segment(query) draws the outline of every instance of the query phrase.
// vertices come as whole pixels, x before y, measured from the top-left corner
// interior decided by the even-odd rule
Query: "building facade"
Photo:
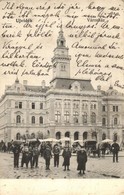
[[[40,86],[34,86],[28,85],[27,81],[23,81],[22,85],[17,78],[12,86],[7,86],[3,95],[0,100],[0,139],[6,142],[17,139],[36,138],[54,137],[58,139],[65,137],[69,137],[74,140],[96,139],[98,142],[106,138],[117,139],[119,143],[124,143],[124,95],[114,90],[111,85],[107,91],[102,91],[99,85],[95,91],[90,80],[72,79],[70,76],[70,62],[71,58],[68,47],[66,47],[66,41],[63,34],[63,30],[61,28],[59,34],[57,41],[57,46],[54,50],[54,55],[52,59],[53,67],[53,78],[48,87],[43,80]]]

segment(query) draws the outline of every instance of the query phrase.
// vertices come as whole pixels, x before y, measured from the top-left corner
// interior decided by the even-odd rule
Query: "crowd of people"
[[[72,155],[72,150],[68,143],[62,148],[60,144],[58,143],[52,146],[51,142],[39,144],[39,142],[31,143],[25,143],[21,144],[11,141],[11,151],[14,155],[14,168],[24,167],[25,166],[27,168],[38,168],[39,158],[39,156],[43,157],[45,161],[45,168],[46,170],[50,170],[50,165],[51,159],[53,156],[54,166],[55,167],[59,167],[60,154],[60,152],[63,158],[63,162],[62,166],[64,167],[63,170],[64,171],[70,171],[70,159]],[[82,146],[81,145],[79,149],[78,147],[77,156],[77,170],[79,170],[79,173],[80,175],[82,170],[84,175],[85,173],[85,171],[87,159],[87,154],[85,148]],[[19,160],[21,157],[21,163],[20,160]],[[10,149],[8,150],[9,152],[10,150]],[[20,166],[19,164],[20,162]]]
[[[39,158],[39,156],[43,157],[45,161],[46,169],[46,170],[50,170],[50,163],[52,156],[54,159],[54,167],[59,167],[59,164],[60,152],[63,158],[63,162],[62,166],[64,167],[63,171],[70,171],[70,167],[69,169],[70,164],[70,160],[72,153],[72,148],[67,144],[62,148],[60,144],[58,143],[57,143],[54,145],[53,146],[50,142],[44,143],[42,143],[42,144],[37,141],[33,143],[24,143],[20,144],[17,142],[13,142],[13,140],[8,144],[8,148],[3,141],[1,141],[0,146],[0,150],[4,152],[7,151],[9,152],[12,151],[14,155],[14,168],[19,168],[19,163],[20,153],[21,155],[21,167],[25,167],[23,166],[25,165],[27,169],[30,165],[30,168],[38,168]],[[82,172],[82,170],[85,175],[86,165],[88,153],[84,146],[81,146],[79,143],[78,148],[76,153],[77,157],[77,170],[79,170],[79,174],[83,173]],[[111,147],[113,154],[113,162],[118,162],[118,159],[119,145],[118,145],[115,140]]]

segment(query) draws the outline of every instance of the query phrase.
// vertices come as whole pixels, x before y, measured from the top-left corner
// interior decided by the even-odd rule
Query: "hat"
[[[49,145],[46,145],[46,148],[50,148]]]

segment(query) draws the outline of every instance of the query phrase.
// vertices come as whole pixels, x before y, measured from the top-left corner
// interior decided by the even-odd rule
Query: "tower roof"
[[[57,39],[57,47],[65,47],[65,42],[66,42],[63,31],[62,24],[61,22],[61,24],[58,38]]]

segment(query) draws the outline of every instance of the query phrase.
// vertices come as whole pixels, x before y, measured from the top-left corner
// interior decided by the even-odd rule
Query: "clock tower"
[[[53,69],[53,79],[58,78],[70,78],[70,63],[71,57],[68,53],[68,47],[66,47],[66,41],[63,34],[62,24],[59,32],[59,35],[57,39],[57,46],[54,50],[54,55],[52,59],[52,62],[54,66]]]

